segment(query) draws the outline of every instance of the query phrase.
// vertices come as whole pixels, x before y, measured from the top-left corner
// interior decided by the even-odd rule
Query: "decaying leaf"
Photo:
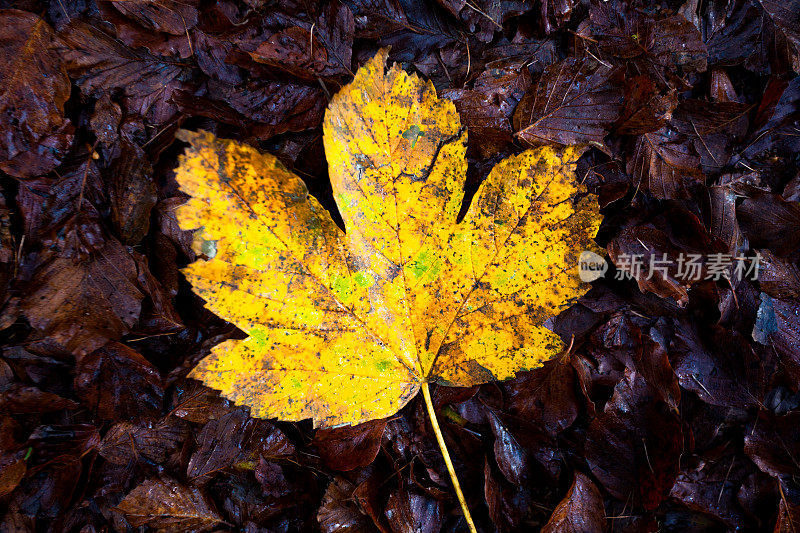
[[[134,527],[147,526],[159,532],[202,531],[210,529],[223,520],[211,507],[199,489],[188,487],[168,478],[147,480],[135,488],[120,502],[118,509],[124,513],[129,523]]]
[[[337,477],[330,484],[324,496],[317,516],[321,531],[326,532],[346,531],[361,532],[374,531],[374,527],[370,523],[369,518],[359,510],[352,496],[355,489],[353,484],[341,477]]]
[[[679,132],[665,126],[657,131],[642,135],[637,142],[633,158],[628,161],[628,172],[633,176],[638,188],[648,189],[653,196],[660,199],[684,198],[689,196],[688,189],[692,183],[699,183],[702,179],[700,164],[700,157],[694,149]]]
[[[601,143],[611,124],[618,119],[622,105],[623,93],[619,85],[612,82],[622,74],[618,69],[595,65],[588,61],[581,61],[571,58],[554,64],[546,68],[536,87],[524,97],[515,111],[514,124],[518,138],[531,145],[548,144]]]
[[[164,462],[169,454],[177,448],[187,433],[185,425],[178,418],[169,418],[154,425],[136,425],[125,422],[114,425],[105,435],[99,447],[99,453],[107,460],[115,464],[127,464],[134,461],[140,456],[148,460],[158,463]]]
[[[601,219],[594,198],[573,199],[581,189],[571,174],[580,150],[572,147],[559,151],[544,147],[499,162],[481,186],[463,220],[457,223],[466,171],[466,137],[452,102],[438,99],[434,87],[396,66],[387,70],[385,49],[358,71],[353,82],[332,99],[324,123],[324,139],[333,191],[347,231],[341,231],[300,179],[285,169],[274,157],[206,133],[181,133],[191,144],[175,174],[180,186],[193,197],[177,212],[182,229],[197,229],[196,243],[207,258],[187,266],[184,273],[211,310],[236,324],[250,336],[243,341],[231,340],[218,345],[190,374],[240,404],[249,405],[254,416],[296,420],[311,418],[320,426],[351,424],[393,415],[427,382],[466,386],[512,377],[518,370],[536,368],[563,348],[560,338],[545,327],[545,321],[585,290],[575,272],[579,253],[591,245]]]
[[[150,30],[160,31],[175,35],[182,35],[197,24],[198,13],[195,6],[196,2],[190,1],[161,0],[157,2],[149,0],[130,0],[120,1],[112,0],[111,5],[124,15],[132,19]]]
[[[119,42],[99,28],[77,20],[59,34],[66,47],[64,54],[67,71],[78,78],[77,82],[84,94],[100,95],[109,90],[119,90],[124,94],[128,108],[154,121],[165,120],[171,116],[172,110],[170,96],[180,88],[183,79],[187,77],[188,71],[182,63],[169,61],[140,49],[132,49]]]
[[[72,125],[64,116],[64,105],[70,95],[70,84],[60,57],[56,51],[57,39],[51,27],[41,18],[31,13],[10,9],[0,11],[0,83],[0,127],[4,133],[0,139],[0,170],[15,177],[31,177],[49,172],[60,163],[72,140]]]
[[[385,513],[395,531],[413,531],[423,533],[435,533],[441,531],[442,524],[441,507],[440,502],[418,491],[407,490],[402,488],[390,495]]]
[[[189,461],[187,468],[187,477],[198,482],[205,482],[217,472],[231,467],[246,468],[251,467],[258,462],[258,457],[277,459],[291,455],[294,451],[292,445],[286,441],[285,435],[279,430],[265,421],[251,419],[242,409],[235,409],[218,420],[210,420],[197,437],[198,448]]]
[[[380,450],[381,440],[386,428],[387,420],[375,420],[355,427],[347,426],[318,430],[315,435],[315,444],[320,455],[327,465],[336,470],[346,471],[370,464],[375,458]]]
[[[517,104],[531,84],[530,73],[520,62],[513,62],[508,65],[490,69],[481,74],[475,82],[473,89],[453,89],[445,92],[443,96],[454,101],[460,116],[472,134],[470,149],[473,149],[483,157],[490,157],[512,142],[512,127],[511,118]]]
[[[299,78],[314,81],[319,77],[332,77],[344,75],[349,72],[353,42],[354,22],[353,14],[346,5],[333,1],[323,9],[317,24],[310,28],[294,26],[274,34],[250,54],[255,61],[284,71]]]
[[[558,532],[569,533],[575,532],[590,533],[601,533],[607,530],[602,496],[600,492],[588,477],[580,472],[576,472],[574,481],[566,496],[555,509],[549,521],[541,531],[548,533],[554,533]]]
[[[619,499],[648,510],[653,509],[666,497],[678,474],[678,459],[681,453],[682,433],[680,422],[674,412],[667,409],[666,404],[655,400],[654,392],[639,373],[626,371],[623,379],[619,381],[603,412],[590,425],[586,438],[586,460],[594,475],[607,491]],[[627,458],[621,462],[620,457]]]
[[[157,369],[139,353],[124,344],[112,341],[101,348],[82,357],[76,368],[74,384],[77,394],[85,406],[94,411],[99,418],[112,421],[117,416],[129,419],[146,421],[157,416],[163,396],[163,386]]]
[[[43,256],[46,260],[40,265],[21,298],[21,309],[33,327],[74,353],[78,356],[82,356],[129,332],[139,316],[144,295],[136,283],[137,273],[135,261],[125,247],[113,238],[102,239],[103,232],[96,220],[81,216],[77,216],[67,222],[54,241],[56,245],[47,250]]]

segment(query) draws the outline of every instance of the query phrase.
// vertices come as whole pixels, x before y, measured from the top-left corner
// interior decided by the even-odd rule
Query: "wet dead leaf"
[[[437,533],[441,530],[442,522],[441,503],[418,490],[402,487],[390,495],[385,512],[385,514],[394,533],[408,533],[412,532],[425,533]]]
[[[629,502],[636,508],[642,507],[646,510],[654,510],[667,495],[677,476],[683,441],[681,424],[676,414],[668,410],[665,404],[655,400],[653,392],[639,373],[627,373],[617,385],[603,412],[589,426],[586,438],[586,459],[593,474],[609,493],[618,499]]]
[[[125,465],[134,462],[140,457],[155,463],[163,463],[169,454],[178,448],[188,433],[188,428],[183,422],[176,418],[168,418],[154,425],[136,425],[126,422],[119,423],[110,428],[99,445],[99,453],[107,460],[115,464]]]
[[[99,28],[80,21],[76,21],[67,26],[59,35],[66,45],[64,55],[68,72],[77,79],[78,84],[84,94],[100,96],[108,91],[118,90],[124,94],[127,108],[156,123],[168,120],[174,112],[174,107],[170,102],[170,95],[181,87],[190,72],[186,65],[150,54],[146,50],[129,48]]]
[[[64,116],[64,105],[70,95],[70,82],[57,49],[57,39],[51,27],[42,19],[34,14],[12,9],[0,10],[0,128],[4,133],[0,138],[0,170],[16,177],[32,177],[49,172],[60,163],[72,140],[72,124]]]
[[[113,0],[109,3],[122,14],[135,21],[145,28],[170,34],[183,36],[197,24],[198,17],[197,2],[192,0],[160,0],[156,1],[150,0]]]
[[[138,274],[135,263],[128,250],[110,236],[105,238],[103,230],[94,220],[78,217],[67,222],[56,236],[56,243],[43,256],[46,260],[37,268],[31,281],[26,286],[22,296],[21,309],[33,327],[79,357],[101,347],[112,339],[116,340],[130,331],[138,319],[144,294],[136,282]]]
[[[345,478],[337,477],[330,484],[323,497],[317,516],[320,528],[323,532],[330,533],[342,531],[357,533],[371,533],[375,531],[375,527],[369,517],[359,509],[353,497],[355,486]]]
[[[527,68],[521,63],[512,63],[506,66],[488,69],[478,77],[472,89],[457,89],[446,91],[443,96],[454,101],[460,116],[470,133],[470,151],[475,151],[483,157],[490,157],[509,145],[512,141],[512,129],[511,118],[518,103],[531,85],[530,75]]]
[[[163,394],[162,380],[157,369],[139,353],[125,345],[116,342],[112,342],[84,357],[77,366],[74,384],[77,394],[85,406],[91,409],[101,418],[107,420],[147,420],[156,416],[160,413]]]
[[[525,96],[515,111],[514,122],[517,137],[531,145],[548,144],[567,145],[579,143],[601,143],[613,123],[618,119],[623,104],[623,92],[618,81],[621,73],[618,69],[584,60],[569,58],[546,68],[535,89]]]
[[[368,422],[355,426],[346,426],[335,428],[321,429],[315,433],[315,444],[322,458],[328,466],[336,470],[347,471],[370,464],[375,458],[380,450],[381,442],[388,420],[382,419]]]
[[[131,491],[119,504],[117,508],[124,514],[131,526],[136,527],[146,526],[162,533],[175,533],[187,531],[204,531],[223,521],[196,487],[188,487],[168,478],[147,480]]]
[[[18,485],[23,478],[27,469],[23,453],[5,453],[0,456],[0,498],[10,494]]]
[[[576,471],[574,481],[568,493],[555,509],[549,521],[542,530],[543,533],[602,533],[608,529],[602,495],[599,490],[586,475]]]

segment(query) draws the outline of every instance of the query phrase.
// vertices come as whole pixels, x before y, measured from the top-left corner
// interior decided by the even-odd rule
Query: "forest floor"
[[[566,354],[514,379],[470,388],[434,387],[433,398],[466,498],[480,531],[800,531],[800,76],[800,0],[623,1],[575,0],[274,0],[0,0],[0,410],[0,531],[242,530],[247,531],[463,531],[466,527],[420,396],[391,418],[345,428],[314,430],[311,424],[256,419],[186,375],[214,345],[243,333],[205,309],[179,270],[195,259],[191,234],[180,230],[173,211],[185,200],[173,176],[185,144],[174,137],[180,127],[249,143],[277,156],[327,208],[335,210],[322,142],[322,121],[328,101],[379,48],[390,47],[389,60],[432,81],[441,97],[452,99],[468,132],[468,189],[474,191],[497,161],[535,145],[588,145],[576,174],[597,197],[605,219],[597,239],[612,266],[584,297],[558,316],[552,327],[572,347]]]

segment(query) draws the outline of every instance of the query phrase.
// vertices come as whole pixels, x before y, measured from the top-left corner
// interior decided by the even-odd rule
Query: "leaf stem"
[[[427,382],[422,384],[422,391],[431,423],[455,491],[471,533],[477,533],[477,532],[457,477],[436,416],[430,393],[429,387]]]

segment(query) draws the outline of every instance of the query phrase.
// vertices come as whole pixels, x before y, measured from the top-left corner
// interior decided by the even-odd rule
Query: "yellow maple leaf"
[[[385,49],[368,61],[330,103],[324,122],[324,140],[333,192],[347,231],[342,231],[300,180],[270,155],[234,141],[218,139],[208,133],[182,132],[181,138],[191,143],[175,173],[180,186],[192,198],[177,211],[183,229],[197,229],[195,240],[209,259],[196,261],[183,271],[211,311],[240,327],[249,337],[220,343],[190,374],[239,404],[250,406],[253,416],[295,421],[312,417],[316,426],[351,424],[393,415],[422,388],[427,397],[427,382],[466,386],[512,377],[518,370],[534,368],[563,349],[562,341],[543,324],[588,288],[577,277],[579,253],[590,248],[601,219],[594,198],[573,199],[583,190],[572,174],[580,150],[571,147],[558,151],[543,146],[499,162],[479,188],[463,220],[456,222],[464,195],[466,136],[452,101],[438,99],[433,85],[394,66],[387,70]]]

